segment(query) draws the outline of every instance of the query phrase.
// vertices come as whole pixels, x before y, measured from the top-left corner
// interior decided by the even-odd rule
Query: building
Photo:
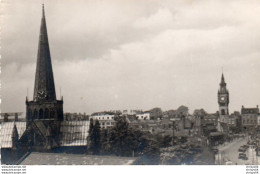
[[[235,113],[230,114],[228,121],[229,129],[229,133],[240,133],[242,128],[242,124],[241,115],[238,111],[233,112]]]
[[[258,124],[259,110],[258,106],[255,108],[245,108],[243,105],[241,109],[242,122],[242,126],[244,131],[252,131]]]
[[[220,121],[223,122],[227,122],[226,119],[228,117],[229,113],[229,107],[228,109],[229,101],[229,92],[226,87],[226,84],[224,79],[224,75],[222,74],[221,82],[220,85],[220,89],[218,91],[218,97],[219,111]]]
[[[229,109],[229,92],[227,88],[226,89],[226,84],[223,73],[222,74],[220,85],[220,89],[218,91],[218,95],[219,113],[218,130],[222,132],[226,132],[226,134],[229,130],[228,129],[228,125]]]
[[[150,120],[150,113],[151,112],[148,111],[144,112],[136,114],[137,119],[142,120]]]
[[[29,101],[26,96],[26,110],[25,119],[22,120],[18,118],[19,113],[5,114],[3,116],[4,118],[1,123],[1,132],[0,136],[1,142],[1,158],[2,164],[19,164],[19,160],[23,157],[32,152],[55,152],[78,153],[83,153],[86,149],[89,124],[88,120],[80,120],[75,121],[69,120],[64,120],[63,107],[63,97],[59,101],[56,97],[55,87],[50,54],[44,8],[44,5],[42,8],[42,16],[40,30],[36,68],[34,90],[33,100]]]
[[[132,110],[133,109],[129,110],[124,110],[120,111],[122,115],[134,115],[144,112],[141,110],[136,110],[138,109]]]
[[[79,120],[77,121],[84,120],[89,120],[89,115],[87,115],[84,113],[85,114],[77,113],[64,113],[64,120],[69,121],[75,121]]]
[[[0,123],[4,122],[15,121],[25,121],[25,116],[24,114],[26,113],[20,112],[16,112],[12,113],[0,113]]]
[[[30,141],[30,146],[38,150],[49,149],[59,146],[59,136],[60,124],[63,119],[63,99],[57,100],[56,97],[55,87],[50,53],[48,38],[44,7],[43,5],[39,39],[38,50],[35,78],[34,91],[33,100],[29,102],[27,97],[26,100],[26,132],[23,136],[21,141],[26,142]],[[41,133],[37,132],[40,126]],[[33,137],[40,137],[38,138],[31,138]]]
[[[116,114],[112,112],[99,112],[91,114],[91,117],[90,115],[89,119],[98,120],[100,124],[100,126],[102,129],[106,129],[114,126],[115,124],[115,120]]]

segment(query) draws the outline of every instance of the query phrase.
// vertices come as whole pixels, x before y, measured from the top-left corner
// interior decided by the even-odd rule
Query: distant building
[[[252,130],[254,128],[258,125],[259,115],[259,110],[258,106],[255,108],[245,108],[243,105],[241,109],[242,121],[242,126],[245,132],[246,130],[248,131]]]
[[[25,113],[21,112],[14,112],[10,113],[11,112],[7,113],[0,113],[1,117],[0,118],[0,123],[4,122],[17,121],[25,121]]]
[[[142,120],[150,120],[150,113],[151,112],[148,111],[144,112],[136,114],[137,119]]]
[[[222,74],[220,85],[220,89],[218,91],[218,95],[219,113],[218,130],[221,132],[225,132],[225,133],[229,132],[228,124],[229,110],[229,92],[227,88],[226,89],[226,84],[223,73]]]
[[[141,110],[137,110],[139,109],[131,110],[133,109],[129,110],[125,109],[127,110],[124,110],[120,111],[122,115],[134,115],[144,112]]]
[[[89,118],[89,119],[98,120],[100,124],[100,126],[102,129],[106,129],[114,126],[115,124],[115,117],[116,115],[112,112],[96,112],[98,113],[93,113]]]
[[[89,120],[89,116],[84,113],[85,114],[77,113],[64,113],[64,120],[69,121],[76,121],[85,120]]]
[[[228,119],[229,133],[240,133],[242,128],[242,122],[241,118],[242,120],[241,114],[237,111],[233,112],[235,113],[230,114],[230,117],[229,115]]]
[[[203,117],[202,118],[202,124],[205,125],[210,125],[208,124],[212,125],[217,126],[218,122],[218,116],[215,114],[207,114]]]

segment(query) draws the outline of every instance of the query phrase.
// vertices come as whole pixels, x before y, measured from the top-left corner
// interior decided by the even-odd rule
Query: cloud
[[[256,80],[259,76],[260,36],[259,31],[260,23],[257,17],[260,6],[258,1],[210,1],[206,0],[192,1],[118,1],[80,1],[76,3],[71,1],[47,1],[46,6],[46,16],[57,96],[59,97],[59,87],[64,97],[64,111],[81,112],[91,113],[97,111],[115,109],[148,109],[157,106],[167,109],[176,108],[181,105],[187,105],[191,111],[196,108],[203,108],[210,112],[214,112],[218,109],[217,95],[221,74],[221,67],[224,66],[224,72],[230,94],[230,110],[240,110],[241,105],[254,106],[259,103],[260,94],[259,90],[260,84]],[[5,23],[3,39],[3,49],[2,90],[3,102],[2,109],[6,111],[21,110],[25,109],[24,101],[26,93],[26,88],[30,88],[28,95],[32,95],[40,20],[41,16],[39,4],[31,1],[24,3],[16,1],[6,9],[16,9],[15,12],[4,15]]]

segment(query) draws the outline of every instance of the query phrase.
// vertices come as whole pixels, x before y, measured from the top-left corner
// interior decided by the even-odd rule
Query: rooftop
[[[258,107],[254,108],[246,108],[242,107],[241,112],[241,114],[259,114],[259,108]]]
[[[45,153],[33,152],[19,164],[22,165],[129,165],[134,164],[134,163],[137,159],[138,158],[128,157],[106,156],[101,156],[81,155],[70,154],[58,153]]]

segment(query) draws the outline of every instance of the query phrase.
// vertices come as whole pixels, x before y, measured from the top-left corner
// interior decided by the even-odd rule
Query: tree
[[[150,111],[150,118],[154,120],[157,120],[159,117],[161,119],[163,115],[163,112],[161,108],[158,107],[154,108],[148,111]]]
[[[181,115],[187,116],[189,114],[188,111],[189,110],[188,107],[181,105],[183,106],[178,107],[177,112],[179,116],[183,116]]]
[[[95,125],[94,122],[91,118],[90,123],[90,125],[88,139],[88,152],[91,154],[98,155],[100,151],[101,145],[101,143],[100,138],[101,140],[100,124],[98,120],[95,121]]]
[[[109,133],[108,129],[103,129],[101,132],[101,148],[100,152],[102,155],[106,155],[111,153],[110,150],[111,149],[110,145],[109,138],[110,133]]]
[[[112,129],[110,133],[110,140],[111,148],[111,152],[119,156],[128,156],[125,154],[128,154],[127,150],[128,148],[128,143],[130,143],[126,141],[128,134],[128,124],[126,121],[125,117],[121,117],[123,118],[118,118],[116,124]]]

